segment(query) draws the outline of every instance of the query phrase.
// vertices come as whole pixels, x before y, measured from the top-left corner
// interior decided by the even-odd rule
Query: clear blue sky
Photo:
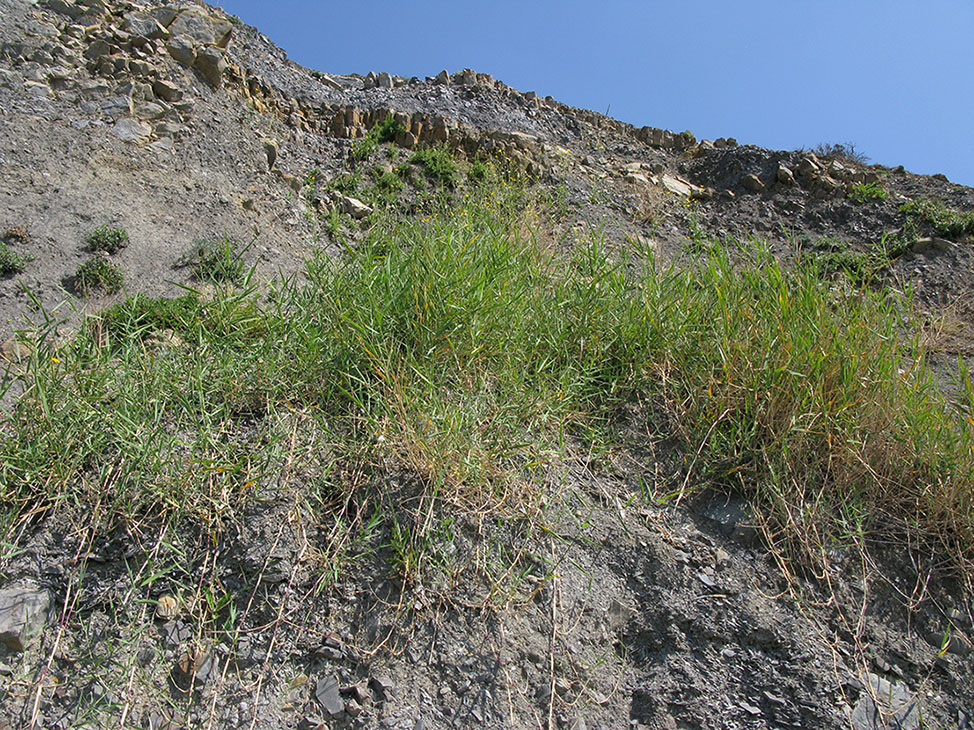
[[[603,0],[540,0],[472,2],[438,0],[337,2],[316,0],[217,0],[225,10],[256,26],[303,66],[340,74],[387,71],[404,76],[430,77],[445,68],[451,72],[467,67],[493,75],[513,87],[552,96],[565,103],[602,112],[632,124],[692,131],[698,138],[735,137],[740,141],[783,150],[849,141],[875,162],[929,174],[943,172],[953,181],[974,187],[974,0]]]

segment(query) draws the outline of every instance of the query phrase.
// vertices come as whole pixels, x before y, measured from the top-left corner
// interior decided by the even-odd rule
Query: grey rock
[[[378,80],[378,76],[371,70],[368,75],[367,74],[363,80],[364,88],[369,89],[374,88],[377,84]]]
[[[741,185],[746,189],[752,192],[762,192],[766,190],[766,186],[757,175],[751,174],[747,174],[741,180]]]
[[[394,698],[394,685],[392,681],[386,677],[379,675],[373,676],[370,680],[370,685],[372,689],[378,696],[381,700],[390,701]]]
[[[181,11],[175,19],[168,27],[168,31],[174,35],[185,35],[202,45],[215,45],[221,48],[227,48],[232,32],[232,24],[226,19],[206,12],[198,8],[189,8]]]
[[[266,138],[262,140],[262,143],[266,157],[269,170],[273,168],[279,153],[279,144],[276,139]]]
[[[152,134],[152,127],[145,122],[130,118],[124,118],[117,121],[112,130],[118,137],[124,141],[134,143],[142,143],[148,140]]]
[[[852,713],[851,723],[854,730],[920,730],[920,709],[918,704],[904,685],[890,682],[874,674],[869,673],[866,678],[866,686]]]
[[[439,85],[448,85],[450,82],[450,76],[448,72],[444,69],[437,75],[435,79],[435,83]]]
[[[47,590],[34,587],[0,589],[0,641],[13,651],[23,651],[33,637],[43,630],[47,623],[51,604],[51,597]]]
[[[194,66],[209,84],[214,88],[221,88],[223,80],[223,73],[227,67],[227,63],[224,51],[220,48],[216,46],[207,46],[198,52]]]
[[[798,166],[798,172],[801,177],[806,177],[818,174],[821,172],[821,167],[813,156],[808,156],[801,160]]]
[[[170,26],[175,19],[178,13],[177,9],[171,6],[162,6],[149,10],[149,15],[158,21],[163,26],[167,28]]]
[[[153,93],[158,98],[168,102],[174,102],[179,101],[182,97],[183,93],[181,89],[173,83],[169,81],[161,79],[155,79],[152,84]]]
[[[777,182],[787,185],[793,185],[795,182],[793,172],[788,167],[781,163],[780,162],[776,174],[776,178]]]
[[[60,14],[65,15],[74,20],[78,18],[84,13],[84,9],[76,4],[67,0],[43,0],[42,6]]]
[[[394,85],[393,83],[393,79],[390,73],[386,72],[381,72],[377,78],[377,85],[381,88],[392,89]]]
[[[176,62],[185,67],[191,67],[195,63],[197,56],[197,45],[190,36],[177,35],[169,39],[166,46],[170,55]]]
[[[134,105],[134,115],[140,119],[148,121],[158,120],[166,114],[168,110],[165,106],[152,102],[140,102]]]
[[[342,196],[342,204],[346,213],[355,219],[361,219],[366,217],[373,212],[372,208],[358,199],[347,196]]]
[[[341,697],[338,680],[336,676],[332,675],[317,681],[315,689],[315,698],[319,704],[329,715],[334,717],[345,711],[345,704]]]
[[[144,13],[134,12],[126,15],[124,26],[125,30],[135,36],[140,36],[149,39],[167,39],[172,35],[156,18]]]

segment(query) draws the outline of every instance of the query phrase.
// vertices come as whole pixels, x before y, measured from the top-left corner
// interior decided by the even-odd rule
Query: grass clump
[[[124,280],[123,274],[119,266],[110,260],[105,255],[91,258],[80,266],[74,277],[75,286],[85,295],[94,290],[100,290],[111,295],[121,290]]]
[[[182,264],[190,267],[196,280],[239,285],[244,284],[246,272],[243,257],[245,251],[235,239],[225,235],[222,239],[199,239],[194,242],[191,248],[183,257]]]
[[[33,260],[33,256],[26,254],[19,254],[12,250],[6,242],[0,242],[0,276],[6,277],[23,271],[28,263]]]
[[[949,207],[939,200],[933,199],[919,199],[906,203],[899,208],[900,212],[906,214],[908,222],[914,229],[931,233],[937,236],[955,240],[966,235],[974,235],[974,212],[964,212]]]
[[[908,244],[899,236],[884,235],[878,243],[867,244],[864,248],[857,250],[847,241],[831,237],[823,237],[800,244],[800,248],[807,250],[803,260],[811,264],[814,270],[824,277],[837,273],[844,274],[855,286],[865,286],[874,283],[879,275],[889,267],[890,263],[904,253]]]
[[[652,402],[657,434],[677,437],[687,455],[683,485],[716,484],[745,493],[760,506],[773,539],[813,557],[851,529],[889,533],[895,529],[937,538],[961,555],[974,548],[974,429],[938,394],[914,343],[900,344],[896,301],[872,292],[842,293],[810,266],[785,271],[759,244],[715,243],[687,269],[663,267],[641,248],[613,256],[597,237],[567,254],[543,244],[522,192],[513,187],[471,192],[467,201],[417,220],[380,219],[340,260],[320,255],[308,262],[305,280],[282,285],[268,301],[246,291],[222,292],[202,310],[190,300],[168,305],[137,299],[113,310],[107,320],[124,334],[166,324],[181,331],[186,345],[159,356],[124,336],[110,345],[84,331],[52,361],[42,354],[21,378],[25,394],[0,438],[0,504],[11,510],[96,498],[118,520],[158,511],[217,524],[245,500],[259,498],[263,484],[305,491],[303,474],[316,473],[326,484],[315,499],[320,520],[374,514],[367,501],[395,502],[384,486],[389,470],[413,475],[409,503],[458,505],[466,509],[516,511],[541,497],[532,477],[546,464],[597,437],[622,449],[611,426],[626,403]],[[400,556],[434,538],[418,523],[395,522],[396,506],[388,529],[401,543]],[[408,558],[409,571],[422,570],[423,561]]]
[[[449,150],[445,146],[423,147],[412,155],[409,162],[418,164],[425,168],[428,177],[438,185],[447,188],[454,188],[459,180],[459,169]]]
[[[91,252],[95,253],[102,252],[109,254],[114,254],[129,244],[129,237],[127,231],[121,227],[111,227],[103,225],[94,229],[87,237],[86,241],[87,249]]]

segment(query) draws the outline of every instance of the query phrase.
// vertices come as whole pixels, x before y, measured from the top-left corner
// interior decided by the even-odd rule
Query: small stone
[[[157,79],[152,82],[153,94],[158,98],[168,102],[177,102],[182,98],[183,94],[182,90],[175,84],[169,81],[161,79]]]
[[[156,605],[155,614],[156,618],[166,621],[176,618],[179,612],[177,600],[172,596],[167,594],[160,597]]]
[[[342,201],[345,212],[355,219],[362,219],[373,213],[373,210],[370,206],[355,198],[347,196],[342,196]]]
[[[353,699],[349,699],[345,704],[345,711],[349,716],[353,717],[357,717],[361,715],[363,711],[363,707],[358,702]]]
[[[273,168],[279,153],[279,144],[277,140],[269,138],[264,138],[262,141],[263,148],[266,156],[268,168],[269,170]]]
[[[378,695],[381,700],[390,701],[394,698],[394,684],[389,678],[379,675],[371,677],[369,684],[373,691]]]
[[[0,663],[0,676],[12,676],[13,672],[12,668],[5,664]]]
[[[46,625],[48,619],[51,599],[48,591],[44,589],[24,587],[26,588],[9,588],[0,590],[0,641],[13,651],[23,651],[30,642]]]
[[[339,689],[339,683],[335,674],[321,679],[317,681],[315,689],[315,698],[321,707],[332,717],[339,715],[345,710],[345,704],[342,700]]]
[[[319,716],[309,715],[302,718],[298,725],[298,730],[329,730],[325,720]]]
[[[740,184],[746,189],[752,192],[762,192],[766,190],[766,186],[757,175],[749,174],[743,177]]]

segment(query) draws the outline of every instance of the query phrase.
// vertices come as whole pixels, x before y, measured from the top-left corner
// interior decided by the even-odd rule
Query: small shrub
[[[811,151],[818,156],[831,160],[836,159],[859,164],[864,164],[868,163],[869,159],[866,155],[858,151],[853,143],[821,143],[814,147]]]
[[[352,153],[352,159],[356,162],[362,162],[366,160],[375,152],[378,147],[378,143],[373,136],[368,135],[353,146]]]
[[[29,242],[30,238],[29,234],[26,229],[21,226],[16,226],[6,229],[1,240],[5,243],[14,244],[25,244]]]
[[[86,261],[77,271],[74,278],[76,288],[86,295],[93,289],[98,289],[110,294],[117,292],[123,287],[123,276],[121,268],[102,254]]]
[[[344,174],[335,178],[328,183],[328,188],[346,195],[352,195],[357,191],[361,180],[360,176],[356,174]]]
[[[487,180],[489,172],[489,166],[482,160],[478,159],[473,162],[470,167],[468,173],[468,180],[473,183],[481,183]]]
[[[442,146],[426,147],[419,150],[410,158],[410,162],[422,165],[425,169],[428,176],[442,186],[452,188],[456,186],[458,179],[458,167],[447,148]]]
[[[397,137],[406,131],[406,127],[391,114],[381,122],[377,124],[353,147],[352,156],[354,161],[359,162],[366,160],[378,149],[379,145],[394,142]]]
[[[400,192],[404,186],[402,178],[394,171],[383,171],[376,169],[373,174],[375,181],[375,186],[382,194],[394,196]]]
[[[241,285],[246,277],[242,257],[243,251],[235,240],[225,235],[221,240],[197,239],[182,262],[192,269],[194,277],[199,280]]]
[[[9,276],[23,271],[27,263],[33,260],[33,257],[28,255],[19,255],[10,249],[5,242],[0,242],[0,276]]]
[[[847,197],[857,203],[864,203],[873,200],[883,200],[889,198],[889,193],[881,183],[877,181],[870,183],[854,183],[848,192]]]
[[[407,131],[404,125],[396,119],[393,115],[389,115],[385,119],[370,130],[369,135],[374,136],[378,143],[387,143],[394,142],[399,135]]]
[[[87,249],[93,253],[102,252],[109,254],[114,254],[129,243],[129,237],[127,232],[124,228],[118,227],[111,227],[103,225],[93,230],[87,237]]]

